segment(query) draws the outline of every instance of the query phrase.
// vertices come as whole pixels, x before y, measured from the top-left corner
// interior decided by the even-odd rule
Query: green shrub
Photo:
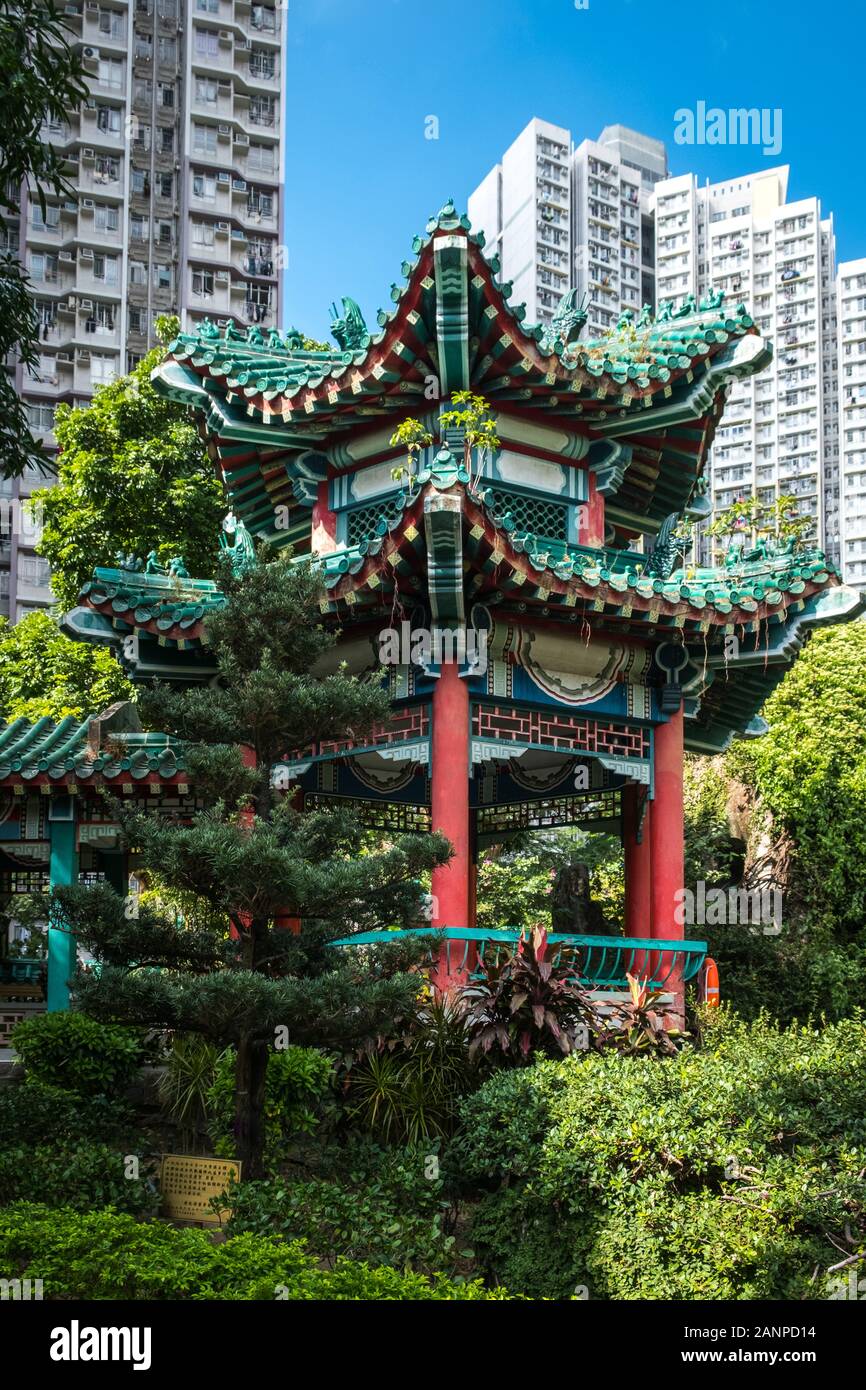
[[[568,1297],[580,1283],[599,1299],[826,1299],[829,1266],[862,1247],[866,1193],[866,1095],[861,1080],[866,1060],[866,1029],[860,1017],[819,1030],[803,1027],[781,1031],[764,1019],[750,1025],[724,1015],[706,1027],[705,1047],[662,1060],[601,1054],[540,1064],[531,1070],[499,1073],[463,1105],[464,1129],[447,1154],[448,1167],[462,1181],[485,1187],[470,1239],[499,1279],[530,1296]]]
[[[102,1096],[82,1096],[32,1079],[0,1086],[0,1148],[46,1143],[73,1144],[81,1140],[108,1143],[128,1150],[133,1141],[133,1118],[131,1109],[121,1100]]]
[[[48,1207],[65,1207],[81,1211],[97,1208],[113,1207],[133,1215],[155,1214],[159,1199],[156,1184],[146,1164],[140,1163],[137,1176],[127,1176],[130,1155],[117,1148],[101,1143],[80,1141],[66,1145],[46,1144],[16,1148],[4,1145],[0,1150],[0,1207],[18,1201],[39,1202]]]
[[[265,1098],[265,1155],[267,1164],[272,1167],[283,1158],[286,1146],[294,1137],[313,1131],[318,1121],[317,1107],[329,1091],[333,1075],[332,1062],[315,1048],[290,1046],[282,1050],[271,1052],[268,1057]],[[235,1105],[235,1076],[236,1052],[227,1048],[216,1060],[214,1081],[207,1093],[207,1106],[210,1117],[209,1128],[216,1154],[232,1158],[235,1154],[233,1135]]]
[[[115,1212],[80,1213],[21,1203],[0,1211],[0,1278],[42,1279],[46,1299],[245,1300],[331,1301],[336,1300],[502,1300],[509,1297],[503,1289],[488,1291],[478,1283],[459,1284],[437,1274],[431,1278],[339,1259],[332,1270],[322,1270],[300,1245],[247,1233],[214,1246],[209,1233],[195,1229],[180,1230],[160,1223],[141,1223]]]
[[[305,1240],[312,1254],[332,1264],[341,1256],[429,1272],[453,1267],[455,1238],[443,1232],[443,1221],[450,1204],[444,1197],[437,1162],[430,1177],[430,1148],[382,1151],[371,1146],[354,1146],[342,1172],[334,1177],[242,1183],[232,1187],[229,1236],[247,1232]]]
[[[77,1094],[114,1096],[121,1095],[134,1079],[146,1054],[138,1030],[98,1021],[78,1012],[54,1012],[37,1015],[18,1024],[13,1031],[12,1041],[29,1077]]]

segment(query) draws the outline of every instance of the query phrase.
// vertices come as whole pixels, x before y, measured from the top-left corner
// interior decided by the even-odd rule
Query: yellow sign
[[[181,1155],[168,1155],[163,1157],[160,1178],[164,1212],[170,1219],[218,1225],[228,1219],[231,1211],[227,1208],[215,1213],[209,1206],[211,1199],[225,1192],[231,1179],[240,1180],[241,1166],[240,1161]]]

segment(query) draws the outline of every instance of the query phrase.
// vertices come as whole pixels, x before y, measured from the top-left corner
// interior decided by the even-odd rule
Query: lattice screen
[[[510,512],[519,532],[528,532],[551,540],[566,541],[568,537],[568,505],[561,502],[518,494],[496,486],[490,488],[495,508],[500,515]]]
[[[381,517],[385,516],[390,520],[396,515],[393,504],[382,502],[370,506],[353,509],[347,513],[347,545],[357,545],[368,539],[375,533],[377,524]]]

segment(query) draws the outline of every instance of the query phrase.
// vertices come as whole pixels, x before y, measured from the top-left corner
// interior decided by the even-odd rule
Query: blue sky
[[[573,0],[290,0],[287,84],[287,234],[286,321],[317,337],[328,337],[328,304],[343,293],[354,297],[371,323],[410,252],[411,238],[450,195],[464,211],[469,193],[534,114],[570,128],[576,140],[597,135],[605,124],[621,122],[665,140],[673,173],[693,170],[714,181],[781,163],[790,163],[789,199],[817,194],[834,216],[839,260],[866,255],[866,180],[864,176],[866,11],[861,0],[830,0],[825,6],[780,0],[771,5],[732,0],[711,7],[675,0],[589,0],[589,9],[577,10]],[[675,110],[701,102],[710,107],[768,107],[782,111],[782,153],[770,157],[754,146],[681,146],[674,144]],[[439,140],[425,139],[425,117],[439,118]]]

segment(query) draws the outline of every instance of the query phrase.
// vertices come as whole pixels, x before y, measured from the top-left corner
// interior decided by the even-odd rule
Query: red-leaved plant
[[[525,1064],[536,1052],[555,1056],[585,1049],[594,1044],[600,1024],[591,996],[575,979],[573,964],[555,964],[548,957],[547,931],[537,925],[528,938],[523,932],[514,951],[502,964],[488,969],[485,977],[461,990],[470,1040],[470,1055],[488,1054],[495,1049],[512,1064]]]

